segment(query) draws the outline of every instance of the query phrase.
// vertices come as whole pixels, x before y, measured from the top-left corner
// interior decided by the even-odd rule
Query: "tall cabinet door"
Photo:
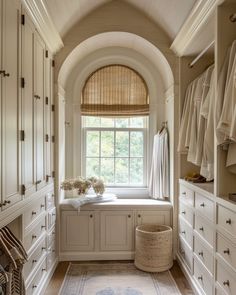
[[[26,196],[36,191],[35,167],[34,152],[34,85],[33,75],[34,65],[34,27],[28,15],[25,12],[25,23],[22,27],[22,76],[24,85],[22,85],[21,98],[21,108],[22,112],[21,129],[24,133],[24,141],[22,141],[21,149],[22,167],[22,183],[25,187],[25,194]]]
[[[41,188],[46,185],[45,156],[45,135],[44,128],[45,130],[44,111],[45,104],[44,89],[44,69],[45,65],[44,62],[45,50],[45,46],[41,39],[37,33],[35,33],[34,38],[34,103],[35,125],[35,147],[36,169],[36,180],[37,190]]]
[[[20,46],[19,42],[20,38],[19,34],[20,18],[20,1],[14,0],[2,0],[2,53],[1,57],[2,61],[2,70],[6,71],[2,75],[2,104],[1,106],[2,132],[1,136],[2,140],[2,151],[1,155],[2,163],[2,199],[3,209],[21,200],[20,187],[21,180],[20,179],[19,134],[19,114],[18,110],[19,104],[19,66]]]

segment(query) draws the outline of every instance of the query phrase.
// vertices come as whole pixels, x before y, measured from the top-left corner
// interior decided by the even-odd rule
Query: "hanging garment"
[[[202,154],[202,160],[201,165],[200,174],[205,177],[207,181],[210,181],[214,179],[214,117],[215,95],[215,70],[213,70],[211,77],[210,84],[210,88],[205,100],[205,101],[202,107],[201,114],[205,119],[206,121],[206,129],[204,135],[203,147]]]
[[[155,199],[164,199],[169,198],[169,152],[168,137],[168,133],[167,128],[163,128],[162,130],[157,133],[154,137],[153,150],[153,154],[151,167],[149,187],[149,196]]]

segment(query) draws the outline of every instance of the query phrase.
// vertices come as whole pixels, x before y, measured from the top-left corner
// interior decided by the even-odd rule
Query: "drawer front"
[[[51,246],[48,248],[47,261],[47,268],[49,271],[52,266],[53,266],[56,259],[56,245],[54,241]]]
[[[221,257],[227,261],[232,267],[236,269],[236,247],[231,244],[230,241],[229,241],[221,236],[222,235],[217,234],[217,242],[216,240],[217,246],[217,253],[221,255]]]
[[[27,252],[28,251],[36,244],[36,243],[42,235],[43,234],[45,233],[46,227],[46,216],[43,216],[37,225],[25,236],[24,241],[24,246]]]
[[[217,281],[222,288],[226,293],[227,294],[233,295],[235,294],[236,286],[236,274],[235,276],[232,272],[217,261],[217,268],[216,277]]]
[[[218,205],[218,225],[226,231],[232,236],[236,238],[236,213],[220,205]]]
[[[55,207],[49,211],[48,214],[48,228],[49,230],[55,225],[56,221],[56,209]]]
[[[213,246],[214,236],[214,231],[212,227],[209,222],[208,222],[203,218],[197,215],[195,215],[195,230],[212,246]]]
[[[47,234],[47,246],[49,247],[55,240],[56,234],[56,230],[54,226],[51,231]]]
[[[28,276],[29,278],[30,273],[32,273],[38,264],[39,261],[43,254],[46,254],[46,238],[45,238],[41,241],[40,241],[37,247],[34,251],[30,256],[25,264],[23,269],[24,277],[27,281]]]
[[[195,197],[195,205],[196,209],[199,213],[204,215],[206,217],[211,221],[213,222],[214,220],[214,202],[209,199],[199,194],[196,194]]]
[[[190,271],[192,271],[193,264],[193,260],[192,251],[190,247],[184,242],[182,238],[179,238],[179,254],[180,254],[182,258],[185,262]]]
[[[41,264],[36,273],[33,279],[29,285],[26,290],[26,295],[31,295],[38,294],[40,287],[40,283],[43,279],[47,271],[46,258],[42,264]]]
[[[213,293],[213,279],[207,272],[200,263],[196,260],[198,259],[194,259],[194,277],[196,281],[206,295],[212,295]]]
[[[193,212],[189,207],[184,204],[185,203],[180,202],[179,205],[179,215],[183,217],[192,227],[193,225]]]
[[[49,192],[51,193],[47,193],[46,196],[47,206],[47,210],[51,209],[55,207],[55,196],[53,192]]]
[[[24,214],[23,216],[24,222],[24,228],[27,229],[38,216],[43,212],[45,212],[45,196],[43,196],[28,209],[27,210]]]
[[[185,185],[180,184],[180,196],[179,196],[182,202],[183,201],[185,202],[189,205],[193,207],[194,205],[194,191],[191,190],[184,186]]]
[[[213,274],[213,266],[214,260],[213,255],[213,251],[210,251],[207,247],[199,238],[195,237],[194,240],[194,252],[196,256],[200,259],[203,264],[204,264],[211,274]]]
[[[193,231],[191,227],[180,217],[179,220],[179,234],[188,244],[192,249],[193,246]]]

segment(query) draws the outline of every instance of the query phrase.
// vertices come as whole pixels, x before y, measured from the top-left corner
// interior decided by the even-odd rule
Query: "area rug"
[[[62,295],[171,295],[181,295],[181,294],[170,272],[168,271],[157,273],[151,273],[143,272],[135,268],[134,264],[130,263],[107,263],[103,264],[99,263],[89,264],[79,264],[71,263],[68,268],[62,287],[59,294]]]

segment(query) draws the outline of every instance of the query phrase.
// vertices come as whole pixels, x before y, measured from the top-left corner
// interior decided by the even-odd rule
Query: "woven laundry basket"
[[[172,228],[168,226],[162,225],[147,224],[145,225],[141,225],[136,227],[136,239],[135,262],[135,266],[140,269],[149,272],[158,272],[165,271],[171,268],[173,264],[172,243]]]

